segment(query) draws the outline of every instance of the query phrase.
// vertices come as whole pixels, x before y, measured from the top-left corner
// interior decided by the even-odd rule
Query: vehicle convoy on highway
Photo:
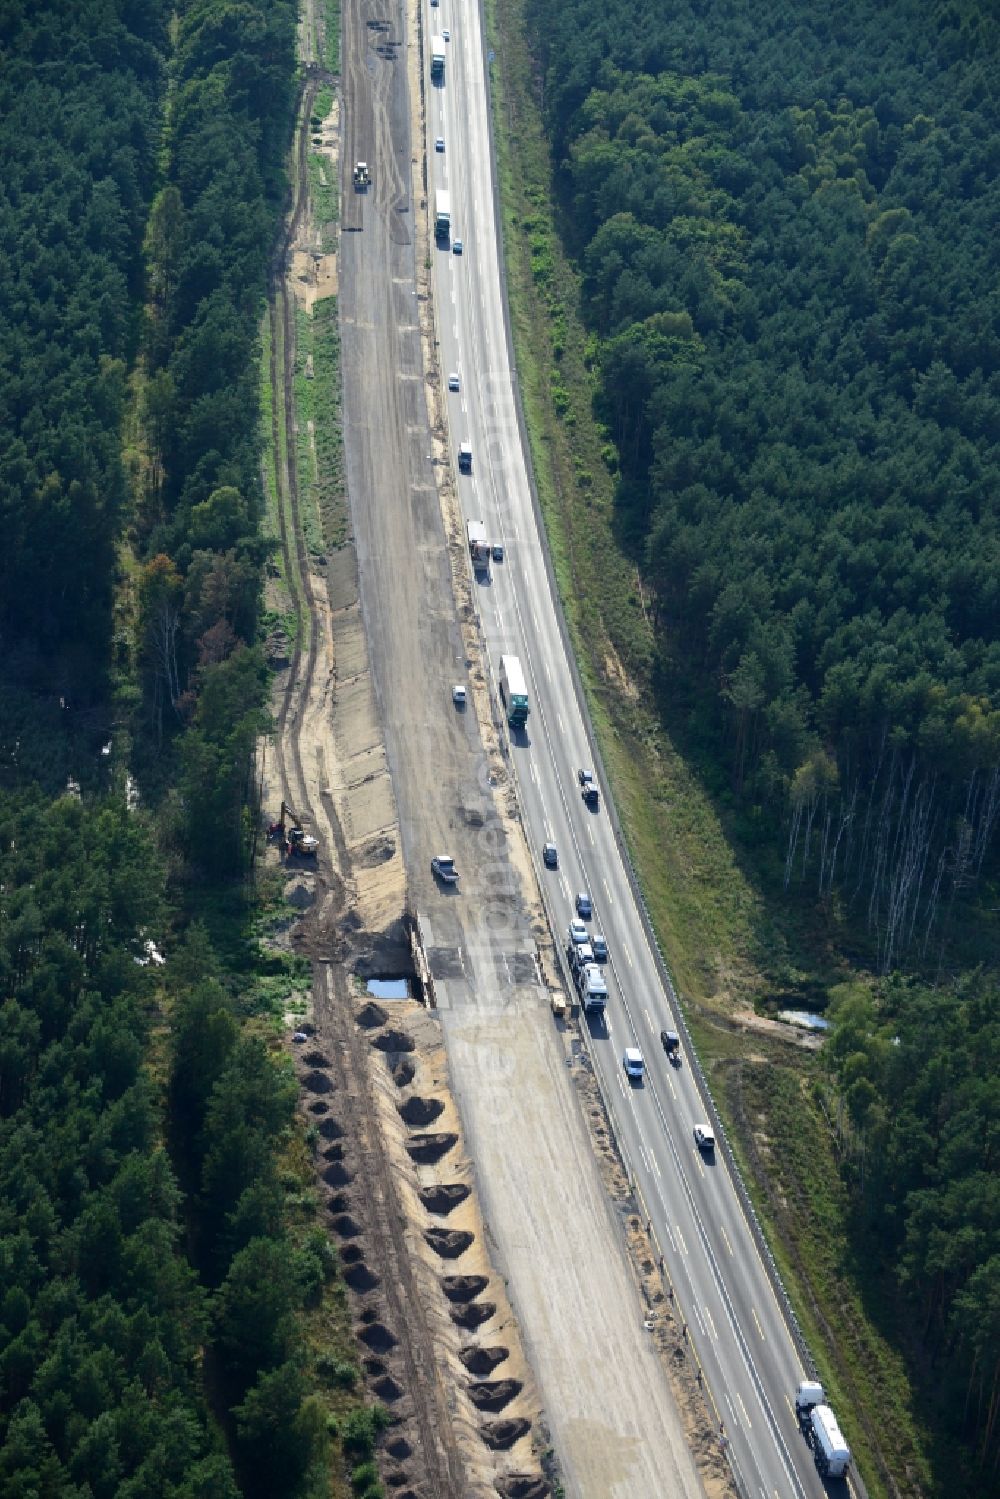
[[[461,439],[480,454],[475,475],[460,486],[474,568],[477,548],[489,537],[507,539],[516,565],[496,573],[477,605],[486,653],[497,672],[499,696],[510,727],[522,729],[532,712],[532,739],[510,740],[521,816],[546,868],[564,871],[563,897],[589,891],[566,930],[565,971],[585,1015],[604,1022],[583,1027],[591,1060],[663,1270],[676,1294],[740,1491],[788,1499],[822,1499],[819,1472],[837,1477],[839,1429],[822,1400],[803,1423],[816,1463],[801,1439],[789,1394],[811,1370],[811,1362],[725,1140],[717,1137],[718,1117],[685,1030],[684,1017],[641,901],[615,817],[600,817],[601,791],[596,772],[579,760],[596,753],[557,601],[520,432],[516,378],[510,369],[495,217],[481,223],[482,199],[468,184],[489,175],[488,78],[463,79],[464,59],[481,55],[479,46],[455,50],[449,89],[435,100],[427,140],[439,129],[449,140],[448,162],[430,157],[441,180],[448,181],[471,248],[460,276],[452,258],[435,257],[442,368],[463,371],[463,387],[473,398],[461,414]],[[450,199],[439,191],[435,198],[435,230],[440,240],[454,233]],[[644,1087],[622,1090],[622,1069],[636,1081],[634,1051],[641,1058]],[[470,7],[463,22],[479,37],[478,11]],[[590,939],[586,921],[600,922],[599,949]],[[546,881],[546,901],[555,900],[553,881]]]
[[[796,1395],[796,1411],[802,1431],[813,1450],[817,1469],[824,1478],[845,1477],[851,1462],[851,1454],[832,1410],[827,1403],[823,1386],[817,1382],[805,1381],[799,1385]]]
[[[510,726],[518,728],[523,727],[529,717],[529,701],[527,687],[519,658],[511,655],[502,655],[500,662],[499,689],[501,698]]]

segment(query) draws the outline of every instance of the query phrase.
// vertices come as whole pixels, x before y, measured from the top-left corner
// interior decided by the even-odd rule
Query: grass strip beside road
[[[534,94],[535,67],[527,45],[523,0],[486,0],[508,295],[516,358],[536,484],[566,619],[627,844],[699,1051],[802,1326],[844,1415],[873,1499],[926,1480],[927,1468],[905,1364],[866,1313],[864,1276],[851,1260],[834,1134],[815,1098],[816,1061],[773,1041],[760,1046],[726,1021],[764,996],[777,975],[799,975],[804,962],[795,928],[771,908],[744,870],[708,793],[671,743],[652,704],[656,646],[641,581],[614,534],[616,455],[595,414],[597,344],[579,320],[579,277],[562,252],[551,194],[551,163]],[[879,1411],[879,1432],[853,1414]],[[892,1431],[891,1450],[878,1438]]]

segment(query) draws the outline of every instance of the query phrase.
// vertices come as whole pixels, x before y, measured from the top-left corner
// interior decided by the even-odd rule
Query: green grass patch
[[[339,72],[340,62],[340,43],[341,9],[339,0],[325,0],[322,13],[323,23],[323,62],[326,68],[335,73]]]
[[[312,391],[314,410],[318,413],[314,433],[316,464],[315,500],[326,548],[333,549],[345,544],[349,534],[344,463],[341,407],[342,391],[337,299],[332,296],[317,300],[313,305],[312,330],[313,374]]]
[[[309,191],[313,209],[313,215],[320,233],[320,247],[323,253],[329,253],[336,248],[339,213],[339,184],[334,162],[329,158],[315,151],[310,151],[307,156]]]
[[[303,308],[296,308],[296,343],[293,385],[296,419],[296,456],[299,498],[300,527],[308,550],[313,556],[321,556],[325,549],[321,521],[317,503],[318,489],[318,470],[315,440],[316,413],[313,340],[314,320]]]

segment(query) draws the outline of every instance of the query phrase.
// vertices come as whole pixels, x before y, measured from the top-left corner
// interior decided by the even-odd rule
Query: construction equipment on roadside
[[[316,858],[320,841],[306,832],[294,810],[282,800],[279,818],[268,826],[268,840],[278,841],[286,857],[297,856],[308,858]]]
[[[354,167],[353,176],[353,182],[356,191],[365,191],[371,184],[371,176],[369,168],[366,162],[362,161],[358,161]]]

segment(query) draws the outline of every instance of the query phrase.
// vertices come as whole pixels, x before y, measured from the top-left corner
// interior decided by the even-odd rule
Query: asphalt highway
[[[461,388],[448,396],[451,451],[466,439],[473,447],[473,474],[457,476],[464,517],[482,520],[505,554],[475,589],[495,690],[501,653],[518,654],[528,681],[531,709],[526,731],[510,738],[525,823],[558,944],[563,948],[577,890],[591,894],[595,915],[589,926],[607,936],[609,1001],[604,1023],[585,1023],[602,1088],[711,1393],[739,1483],[747,1494],[766,1499],[795,1499],[847,1492],[843,1483],[822,1484],[794,1416],[794,1391],[808,1376],[721,1150],[706,1159],[694,1145],[693,1126],[708,1116],[689,1058],[671,1067],[660,1046],[660,1028],[678,1029],[672,996],[661,974],[606,807],[605,784],[599,812],[588,811],[579,794],[577,769],[594,764],[591,743],[552,589],[519,427],[505,321],[497,234],[487,92],[488,68],[480,12],[473,0],[446,0],[423,13],[430,201],[436,188],[449,189],[453,237],[464,244],[461,256],[439,243],[434,253],[436,312],[442,374],[458,373]],[[449,29],[444,84],[430,82],[430,35]],[[633,1086],[623,1074],[624,1047],[640,1046],[647,1064],[644,1083]],[[560,855],[557,871],[542,868],[541,846],[553,838]]]

